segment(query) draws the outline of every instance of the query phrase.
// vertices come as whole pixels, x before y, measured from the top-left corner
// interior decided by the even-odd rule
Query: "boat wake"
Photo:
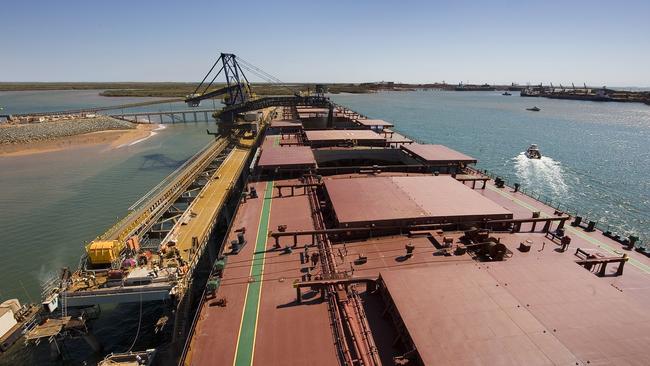
[[[521,181],[522,185],[529,187],[536,191],[549,192],[556,196],[568,193],[568,187],[564,179],[564,172],[561,163],[549,157],[544,156],[540,159],[529,159],[523,152],[513,159],[517,176]]]

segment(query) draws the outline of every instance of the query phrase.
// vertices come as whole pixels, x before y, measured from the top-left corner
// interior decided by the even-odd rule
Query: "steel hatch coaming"
[[[414,224],[420,223],[478,221],[485,219],[508,219],[513,217],[511,212],[450,177],[446,176],[426,176],[393,177],[369,177],[342,179],[326,179],[325,186],[339,225],[346,226],[365,226],[369,224],[388,225],[392,223],[408,221]]]

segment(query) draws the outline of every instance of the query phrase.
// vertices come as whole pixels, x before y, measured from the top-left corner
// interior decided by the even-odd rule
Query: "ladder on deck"
[[[60,293],[59,291],[59,295],[61,300],[61,314],[62,318],[63,318],[67,317],[68,313],[67,312],[67,290],[64,290],[68,288],[68,281],[65,281],[65,283],[62,283],[62,287]]]

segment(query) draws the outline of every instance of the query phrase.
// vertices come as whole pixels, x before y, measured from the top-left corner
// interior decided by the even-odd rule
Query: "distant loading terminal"
[[[592,324],[577,314],[585,312],[594,318],[625,303],[629,311],[598,322],[603,327],[630,324],[620,333],[632,339],[650,319],[641,309],[647,302],[646,291],[620,292],[589,271],[616,276],[617,289],[632,288],[650,272],[646,256],[632,251],[623,253],[620,244],[595,232],[568,216],[503,185],[471,167],[476,159],[442,145],[420,144],[393,129],[393,123],[368,117],[334,103],[321,94],[286,97],[254,98],[244,75],[234,55],[222,54],[216,64],[226,70],[227,87],[211,93],[201,86],[188,99],[189,105],[227,93],[224,108],[214,114],[220,119],[214,140],[133,206],[129,215],[89,244],[77,270],[63,270],[44,290],[44,306],[54,314],[26,334],[29,341],[60,342],[71,309],[108,303],[173,300],[173,343],[179,351],[174,357],[184,364],[287,364],[293,362],[328,365],[431,364],[441,359],[451,364],[470,358],[492,364],[506,356],[512,365],[532,362],[554,364],[612,358],[612,353],[591,357],[584,335],[552,335],[552,331],[567,325],[587,330]],[[572,308],[552,307],[534,289],[549,293],[557,292]],[[590,307],[581,287],[598,288],[597,307]],[[467,347],[467,342],[492,340],[492,347]],[[635,360],[646,351],[632,347],[626,357]],[[207,265],[211,274],[200,281],[197,268]],[[45,332],[49,324],[64,320],[57,332]],[[462,357],[453,352],[464,348]],[[243,117],[254,110],[254,117]]]

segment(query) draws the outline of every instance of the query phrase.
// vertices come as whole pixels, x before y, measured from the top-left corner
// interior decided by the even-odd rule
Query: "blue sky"
[[[390,81],[415,82],[527,83],[549,82],[615,86],[650,86],[650,1],[525,1],[245,1],[64,1],[3,1],[0,25],[0,81],[199,81],[220,52],[232,52],[284,81],[343,82]]]

